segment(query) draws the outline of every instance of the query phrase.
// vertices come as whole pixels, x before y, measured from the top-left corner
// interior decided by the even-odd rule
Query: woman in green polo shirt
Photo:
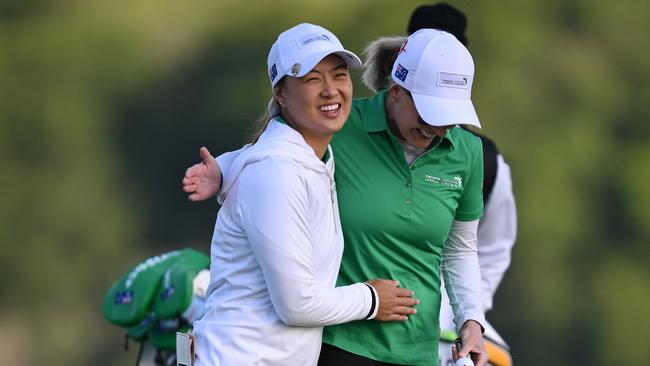
[[[482,195],[482,149],[480,139],[454,125],[463,124],[480,126],[470,98],[474,69],[470,54],[451,34],[428,29],[414,33],[402,44],[391,72],[393,86],[368,98],[355,100],[345,127],[335,135],[331,143],[337,159],[336,179],[345,245],[337,286],[345,285],[367,278],[400,279],[402,286],[414,290],[420,301],[417,315],[410,316],[408,321],[383,324],[376,322],[354,322],[325,329],[319,365],[437,365],[440,298],[440,271],[441,267],[454,309],[456,323],[463,342],[463,348],[455,351],[456,356],[471,355],[477,366],[483,365],[487,359],[482,337],[483,315],[480,304],[480,277],[476,246],[476,231],[483,208]],[[183,182],[191,200],[203,200],[217,193],[220,181],[206,179],[206,167],[212,170],[212,176],[220,176],[210,155],[203,155],[204,162],[188,169]],[[226,155],[217,160],[225,177],[230,157]]]

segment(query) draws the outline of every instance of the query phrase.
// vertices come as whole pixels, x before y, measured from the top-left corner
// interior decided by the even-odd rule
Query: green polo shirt
[[[358,321],[325,328],[323,341],[356,354],[385,362],[412,365],[437,365],[440,298],[440,266],[443,248],[453,220],[470,221],[480,219],[483,209],[482,193],[483,165],[481,142],[479,138],[460,128],[451,128],[444,137],[434,142],[433,148],[418,158],[409,166],[399,143],[389,130],[385,108],[386,91],[369,98],[355,100],[349,117],[343,129],[335,135],[331,143],[336,161],[336,178],[339,207],[345,241],[345,247],[337,287],[375,278],[395,279],[401,282],[400,286],[413,290],[421,302],[417,307],[418,313],[405,322]]]

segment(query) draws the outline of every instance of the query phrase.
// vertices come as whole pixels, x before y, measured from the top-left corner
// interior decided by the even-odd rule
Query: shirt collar
[[[392,134],[388,126],[385,100],[386,101],[388,90],[383,90],[368,98],[365,111],[364,110],[365,116],[363,119],[366,132],[378,132],[385,131],[390,134]],[[451,133],[452,129],[449,129],[446,134],[442,139],[441,144],[454,148],[454,140]],[[434,139],[434,146],[438,142]]]

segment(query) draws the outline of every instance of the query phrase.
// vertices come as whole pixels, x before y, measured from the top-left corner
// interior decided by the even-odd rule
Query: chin
[[[339,118],[341,119],[337,119],[331,122],[330,126],[333,130],[335,132],[343,128],[347,119],[345,119]]]
[[[429,147],[431,145],[432,141],[433,140],[426,142],[421,141],[413,142],[409,142],[409,145],[421,149],[425,149]]]

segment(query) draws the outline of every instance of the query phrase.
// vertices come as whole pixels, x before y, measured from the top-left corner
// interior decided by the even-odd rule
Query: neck
[[[303,135],[303,137],[308,145],[313,149],[316,156],[321,160],[323,159],[327,150],[327,147],[331,141],[332,135],[325,139],[323,138],[314,139],[307,136]]]
[[[308,145],[313,149],[316,156],[322,161],[328,146],[334,134],[330,134],[320,135],[310,134],[305,131],[301,131],[293,121],[293,119],[286,113],[282,113],[281,116],[288,125],[299,133],[300,133],[303,138]]]

